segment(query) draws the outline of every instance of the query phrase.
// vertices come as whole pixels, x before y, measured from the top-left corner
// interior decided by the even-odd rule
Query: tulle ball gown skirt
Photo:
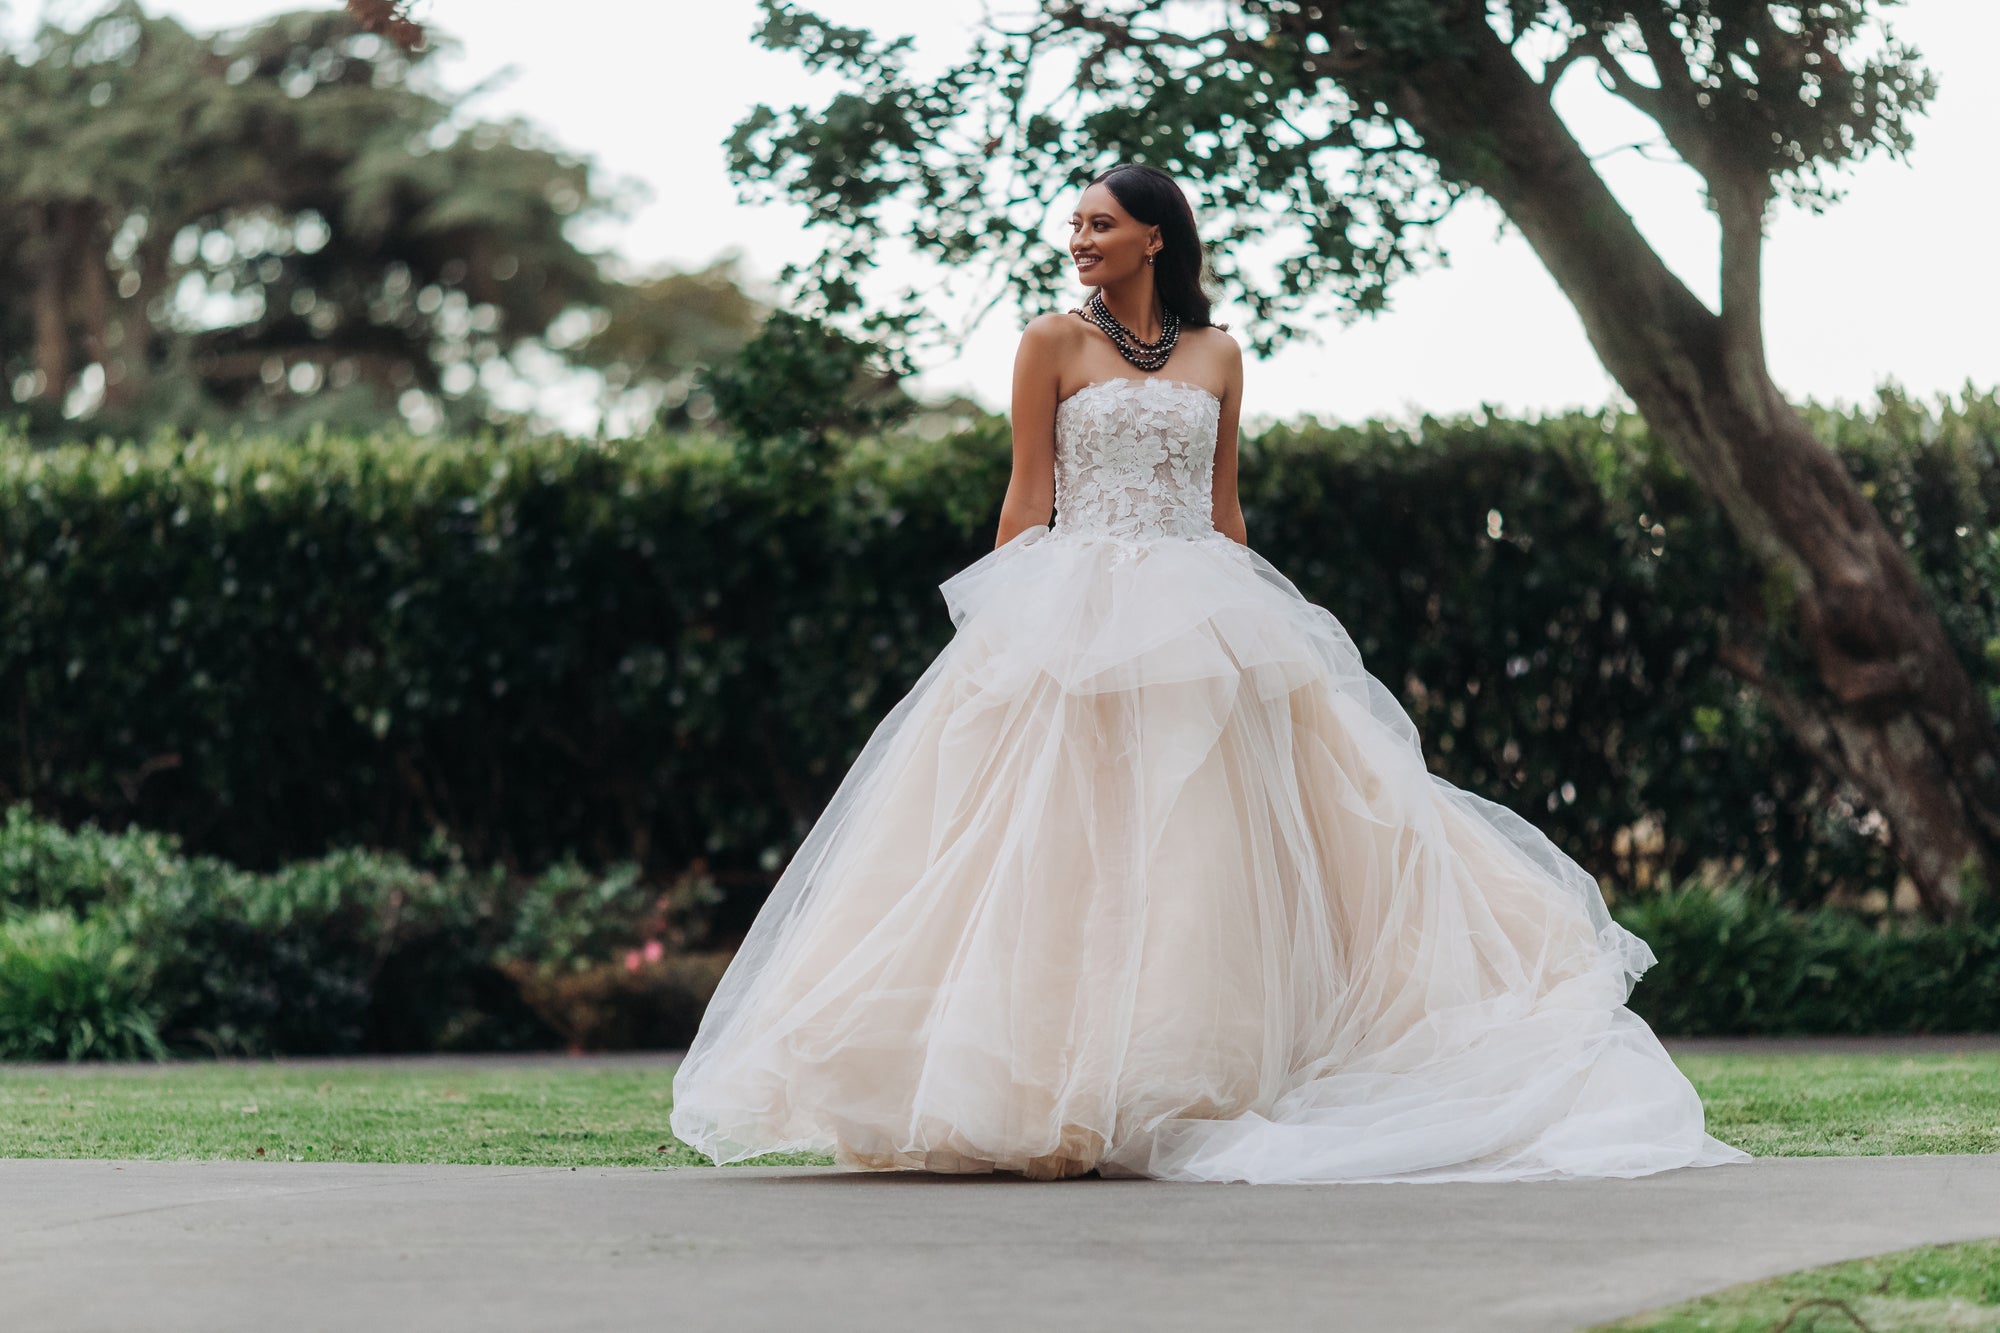
[[[1256,1182],[1455,1181],[1630,1176],[1749,1158],[1706,1132],[1699,1096],[1625,1000],[1654,954],[1610,918],[1593,878],[1521,817],[1428,773],[1410,717],[1363,665],[1347,632],[1260,555],[1218,533],[1134,540],[1035,526],[941,584],[957,634],[874,733],[772,892],[726,973],[674,1082],[673,1133],[721,1164],[778,1151],[814,1151],[859,1168]]]

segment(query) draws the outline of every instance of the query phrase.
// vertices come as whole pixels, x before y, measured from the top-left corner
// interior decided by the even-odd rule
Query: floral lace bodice
[[[1050,532],[1140,539],[1217,537],[1212,521],[1212,483],[1220,404],[1210,392],[1195,385],[1167,379],[1122,377],[1093,383],[1060,402],[1055,417],[1055,520]]]

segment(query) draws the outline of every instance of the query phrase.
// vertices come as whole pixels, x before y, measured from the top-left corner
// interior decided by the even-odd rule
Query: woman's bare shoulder
[[[1079,348],[1075,327],[1083,323],[1073,316],[1059,313],[1047,313],[1032,318],[1023,331],[1016,357],[1016,366],[1037,368],[1053,376],[1059,376],[1059,368],[1074,360]]]
[[[1210,325],[1202,328],[1185,332],[1182,336],[1199,339],[1199,345],[1222,357],[1241,359],[1241,345],[1236,335],[1223,326]]]
[[[1066,345],[1073,340],[1082,323],[1074,314],[1066,312],[1049,312],[1034,317],[1026,324],[1022,336],[1022,342],[1054,346]]]
[[[1226,385],[1228,394],[1240,390],[1243,372],[1242,349],[1236,337],[1226,330],[1214,325],[1184,332],[1183,339],[1202,365]]]

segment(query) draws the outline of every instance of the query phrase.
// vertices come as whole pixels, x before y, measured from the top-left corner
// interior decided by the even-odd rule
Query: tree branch
[[[1611,90],[1665,128],[1664,118],[1669,112],[1661,90],[1639,83],[1625,71],[1605,41],[1603,33],[1593,31],[1578,39],[1572,51],[1579,49],[1590,55],[1609,80]],[[1552,83],[1546,90],[1552,92]]]
[[[1699,100],[1704,91],[1691,74],[1662,13],[1645,9],[1634,15],[1647,46],[1645,53],[1660,79],[1657,87],[1641,84],[1623,69],[1599,31],[1579,38],[1608,78],[1611,90],[1656,121],[1672,149],[1702,177],[1724,223],[1725,249],[1729,249],[1732,228],[1738,262],[1724,266],[1737,275],[1738,304],[1741,308],[1745,273],[1754,279],[1760,260],[1763,208],[1770,195],[1768,176],[1759,171],[1750,174],[1732,165],[1723,129]]]
[[[1545,97],[1552,98],[1554,90],[1567,68],[1577,60],[1587,55],[1595,57],[1597,53],[1591,49],[1590,42],[1592,38],[1598,38],[1598,45],[1602,47],[1601,36],[1587,29],[1584,34],[1571,41],[1560,55],[1546,64],[1541,77],[1538,81],[1543,88]]]
[[[1763,223],[1770,194],[1768,179],[1739,172],[1734,180],[1711,184],[1710,197],[1720,222],[1720,313],[1724,351],[1733,377],[1746,370],[1760,376],[1766,373],[1761,320],[1761,262],[1764,239]]]
[[[1661,92],[1685,114],[1698,116],[1700,88],[1688,67],[1679,41],[1672,31],[1664,10],[1643,4],[1634,7],[1633,17],[1645,44],[1645,54],[1655,70]]]

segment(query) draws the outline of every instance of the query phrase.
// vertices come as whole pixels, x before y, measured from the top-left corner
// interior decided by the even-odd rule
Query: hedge
[[[175,439],[42,450],[0,438],[0,796],[61,820],[161,828],[196,852],[262,871],[352,845],[416,855],[436,838],[524,875],[567,860],[601,869],[628,860],[658,879],[700,862],[729,895],[722,928],[740,929],[874,726],[951,634],[935,584],[989,548],[1010,454],[1004,421],[987,417],[942,438],[890,435],[846,447],[820,467],[694,435],[607,442],[552,439]],[[1812,904],[1839,886],[1886,886],[1896,874],[1883,837],[1716,662],[1717,615],[1751,568],[1719,517],[1630,415],[1279,426],[1244,439],[1240,459],[1251,543],[1350,629],[1370,666],[1413,712],[1436,772],[1524,813],[1621,893],[1714,867],[1773,874],[1786,902]],[[1968,391],[1961,406],[1920,407],[1889,391],[1868,415],[1813,410],[1813,423],[1909,545],[1974,678],[2000,698],[1999,400]]]

